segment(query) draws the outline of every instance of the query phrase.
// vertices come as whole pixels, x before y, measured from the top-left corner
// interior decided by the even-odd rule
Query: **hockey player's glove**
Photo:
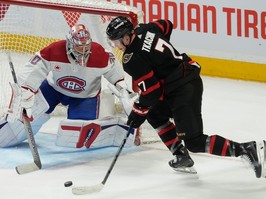
[[[128,115],[128,119],[127,124],[129,125],[131,124],[133,128],[137,128],[141,126],[144,122],[146,120],[146,116],[149,110],[149,108],[138,107],[140,106],[136,103],[134,103],[132,110],[129,116]]]
[[[119,99],[121,103],[125,113],[128,115],[131,113],[133,104],[134,104],[135,100],[139,97],[137,93],[133,93],[128,90],[129,89],[123,88],[119,90],[118,91],[117,87],[112,84],[108,84],[109,89],[113,92],[115,96]]]
[[[22,87],[15,83],[10,83],[10,85],[12,89],[12,96],[9,109],[8,112],[8,120],[10,121],[21,120],[22,122],[23,113],[24,115],[23,110],[25,110],[27,118],[31,121],[33,120],[32,116],[32,112],[31,109],[34,103],[35,98],[35,94],[29,89]]]

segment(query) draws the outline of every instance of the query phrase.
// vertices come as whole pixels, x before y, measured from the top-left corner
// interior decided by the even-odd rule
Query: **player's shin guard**
[[[169,122],[166,123],[155,129],[157,132],[160,138],[167,147],[172,153],[174,155],[176,154],[178,149],[181,144],[181,140],[177,137],[176,132],[175,125],[169,121]]]
[[[205,147],[205,152],[215,155],[222,156],[233,156],[233,157],[237,156],[238,151],[239,147],[239,144],[237,143],[222,137],[218,135],[212,135],[207,137]],[[201,151],[194,151],[197,152],[203,152]]]

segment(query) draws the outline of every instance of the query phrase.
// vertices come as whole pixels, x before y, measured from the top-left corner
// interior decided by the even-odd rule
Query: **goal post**
[[[81,23],[85,25],[89,29],[93,41],[100,43],[103,47],[114,52],[117,60],[121,61],[122,57],[122,52],[116,49],[112,49],[108,44],[105,32],[107,26],[114,17],[121,15],[128,17],[136,27],[138,23],[143,22],[143,12],[137,8],[125,5],[102,0],[0,0],[0,82],[0,115],[2,115],[6,109],[10,100],[11,92],[8,82],[12,82],[12,78],[9,70],[6,52],[11,54],[14,64],[16,72],[19,73],[26,62],[30,59],[33,54],[53,42],[60,40],[65,39],[67,33],[74,24]],[[148,142],[158,138],[153,131],[150,135],[142,135]],[[127,75],[126,82],[132,87],[132,81]],[[146,141],[142,138],[140,138],[142,143]],[[155,139],[151,137],[155,135]]]
[[[52,10],[56,10],[76,12],[91,14],[99,15],[114,16],[118,16],[123,15],[129,17],[134,25],[135,27],[139,22],[139,21],[143,16],[142,12],[132,7],[127,6],[122,4],[114,4],[114,3],[101,0],[82,0],[84,1],[78,0],[45,0],[47,1],[41,0],[1,0],[0,2],[13,5],[24,6],[36,8],[44,8]]]

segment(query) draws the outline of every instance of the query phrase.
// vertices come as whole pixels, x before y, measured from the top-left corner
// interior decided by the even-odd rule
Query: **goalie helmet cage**
[[[16,72],[19,73],[23,66],[30,58],[34,53],[53,42],[58,40],[65,39],[67,33],[72,26],[77,23],[85,24],[88,28],[92,36],[92,40],[99,43],[108,50],[112,50],[118,60],[121,61],[122,57],[122,52],[116,49],[112,49],[108,44],[105,29],[112,18],[121,15],[130,18],[134,26],[143,21],[143,12],[134,7],[102,0],[15,0],[0,0],[0,64],[1,70],[0,77],[0,116],[2,116],[7,109],[11,95],[11,90],[7,82],[12,82],[12,77],[9,70],[7,57],[5,53],[8,52],[11,54],[14,64]],[[139,131],[137,138],[141,143],[155,142],[160,139],[146,121]],[[131,78],[125,74],[127,83],[132,86]],[[55,113],[55,115],[60,115],[60,113]],[[62,113],[62,110],[57,111]]]

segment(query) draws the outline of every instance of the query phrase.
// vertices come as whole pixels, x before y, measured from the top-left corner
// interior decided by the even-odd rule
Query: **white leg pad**
[[[111,146],[120,146],[121,142],[125,137],[127,133],[128,127],[125,123],[124,119],[120,117],[107,117],[102,119],[86,121],[88,120],[61,120],[57,134],[56,145],[60,146],[78,148],[86,147],[87,148],[95,148]],[[135,131],[131,134],[130,134],[124,147],[132,146],[134,145],[135,135]]]
[[[5,119],[5,116],[0,119],[0,147],[8,147],[16,145],[20,143],[26,139],[26,137],[23,123],[19,121],[15,121],[14,123],[7,122]]]
[[[1,148],[15,146],[21,143],[25,140],[27,139],[27,135],[26,135],[24,126],[22,122],[17,120],[18,121],[13,122],[9,122],[5,120],[5,117],[4,117],[0,119],[0,146]],[[48,114],[43,114],[42,116],[37,119],[34,119],[34,120],[31,124],[34,136],[36,134],[44,123],[50,119],[48,118],[50,118]]]

